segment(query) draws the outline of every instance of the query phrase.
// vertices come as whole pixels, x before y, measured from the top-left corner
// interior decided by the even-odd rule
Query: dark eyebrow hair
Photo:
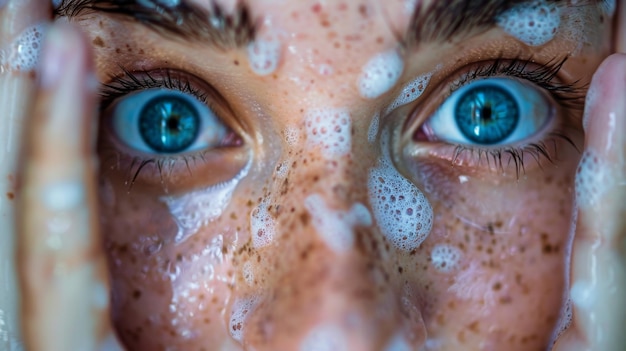
[[[183,0],[175,6],[165,6],[160,4],[158,0],[64,0],[54,13],[55,16],[73,18],[94,13],[103,13],[140,23],[161,35],[168,38],[186,41],[194,41],[211,44],[216,47],[222,49],[238,48],[243,47],[255,39],[256,26],[250,15],[249,9],[245,3],[238,1],[234,13],[226,13],[216,1],[211,1],[209,8],[194,5],[187,1]]]
[[[422,43],[436,42],[443,42],[453,38],[466,36],[479,33],[495,26],[498,16],[517,5],[527,3],[532,3],[536,0],[435,0],[426,5],[420,0],[413,13],[407,30],[401,41],[404,47],[409,49],[418,46]],[[607,0],[583,0],[572,6],[583,6],[603,2]],[[567,0],[545,0],[540,3],[555,4],[568,4]]]

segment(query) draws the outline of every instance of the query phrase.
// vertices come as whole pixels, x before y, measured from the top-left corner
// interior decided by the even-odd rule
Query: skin
[[[17,217],[19,277],[22,294],[23,339],[28,350],[97,349],[113,329],[126,350],[238,350],[303,350],[315,333],[350,350],[382,350],[396,339],[417,350],[546,350],[558,320],[569,273],[570,283],[589,282],[595,300],[587,305],[575,304],[573,324],[559,337],[552,350],[620,350],[626,342],[619,328],[625,322],[624,261],[624,133],[625,112],[626,60],[623,55],[606,56],[625,45],[620,35],[611,43],[612,21],[598,22],[599,16],[583,16],[592,45],[571,56],[558,74],[564,82],[589,82],[599,98],[589,98],[584,110],[558,108],[558,120],[568,120],[567,135],[580,151],[593,151],[606,165],[607,177],[594,180],[609,189],[599,195],[602,208],[572,203],[579,152],[562,139],[555,139],[554,163],[525,156],[525,173],[519,177],[512,166],[497,170],[467,153],[453,167],[449,159],[455,148],[441,143],[415,143],[411,135],[443,101],[447,79],[456,79],[463,67],[479,61],[521,55],[543,63],[575,48],[577,44],[559,36],[542,47],[527,47],[498,29],[444,43],[432,43],[403,53],[405,67],[401,78],[391,91],[372,101],[360,98],[356,85],[362,66],[374,55],[397,47],[397,34],[409,21],[400,1],[384,8],[372,2],[364,10],[332,0],[318,9],[310,3],[294,2],[280,5],[251,1],[251,12],[265,21],[259,36],[281,33],[283,49],[278,69],[267,77],[253,74],[244,49],[221,51],[164,39],[136,24],[99,16],[73,19],[74,27],[59,24],[51,33],[66,39],[62,45],[50,38],[44,49],[43,77],[55,51],[74,63],[40,86],[32,99],[2,96],[3,101],[27,100],[12,113],[34,125],[25,134],[19,187],[14,189],[20,199]],[[102,115],[98,141],[90,133],[95,93],[87,87],[92,70],[102,82],[120,72],[119,64],[130,70],[170,67],[191,72],[216,87],[232,111],[221,116],[241,139],[240,146],[206,155],[208,161],[192,164],[189,171],[181,161],[162,182],[156,167],[146,166],[129,192],[127,183],[132,152],[116,143]],[[424,192],[434,210],[433,227],[427,239],[415,251],[396,249],[376,223],[354,226],[354,245],[339,253],[325,241],[305,200],[316,193],[334,211],[348,211],[359,202],[375,213],[368,200],[367,174],[384,152],[386,144],[397,170]],[[178,226],[160,196],[188,193],[232,178],[251,158],[251,169],[238,185],[224,213],[181,243],[174,241]],[[321,150],[306,143],[305,112],[324,107],[349,109],[352,128],[352,149],[344,156],[328,158]],[[423,97],[383,118],[377,143],[368,143],[367,133],[373,114],[391,103],[405,82],[429,71],[434,73]],[[249,216],[263,203],[269,203],[276,230],[272,244],[259,248],[252,244]],[[64,180],[84,185],[85,195],[69,209],[45,207],[45,192]],[[461,251],[459,265],[447,273],[436,269],[431,260],[432,249],[444,243]],[[41,240],[51,220],[65,216],[74,224],[63,234],[61,248],[53,250]],[[243,323],[240,343],[231,338],[231,315],[246,298],[255,302]],[[93,305],[94,286],[107,286],[106,268],[111,278],[111,325],[106,315],[108,305]],[[23,72],[10,72],[0,77],[3,84],[17,80],[24,91],[33,90],[33,77]],[[2,11],[3,19],[25,11],[11,1]],[[21,27],[46,19],[46,12],[22,17]],[[334,73],[328,77],[317,73],[319,63],[331,63]],[[300,133],[297,143],[284,141],[287,127]],[[65,125],[79,125],[72,137],[59,138]],[[10,26],[1,28],[4,43],[17,32]],[[83,311],[58,323],[57,317],[70,310]],[[289,165],[286,177],[275,173],[278,163]],[[92,165],[97,156],[100,163],[98,176]],[[576,228],[571,228],[573,210],[577,215]],[[352,41],[365,28],[369,34]],[[588,121],[585,131],[581,125],[584,113]],[[567,251],[574,232],[571,258]],[[68,267],[60,273],[50,267]],[[552,140],[542,133],[536,139]]]

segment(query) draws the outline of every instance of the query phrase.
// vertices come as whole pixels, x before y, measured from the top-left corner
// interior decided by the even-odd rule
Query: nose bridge
[[[368,202],[368,170],[375,160],[355,156],[354,145],[348,150],[328,150],[346,139],[335,138],[316,138],[315,133],[328,134],[328,129],[314,128],[312,123],[308,128],[305,150],[289,152],[297,157],[284,157],[278,164],[275,177],[264,205],[274,211],[274,244],[259,249],[258,254],[255,280],[263,281],[263,286],[254,293],[253,302],[247,301],[245,305],[248,313],[244,332],[238,332],[244,345],[254,345],[255,350],[316,350],[325,345],[331,345],[331,350],[384,350],[389,342],[404,342],[405,335],[411,335],[411,344],[418,344],[425,338],[423,326],[408,322],[403,316],[399,293],[390,282],[390,265],[385,263],[385,244],[373,221]],[[341,134],[340,128],[350,128],[341,121],[339,113],[337,133]],[[238,315],[235,305],[233,315]]]

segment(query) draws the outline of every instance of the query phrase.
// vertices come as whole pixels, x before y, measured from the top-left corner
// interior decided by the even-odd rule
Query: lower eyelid
[[[250,152],[246,147],[239,145],[223,147],[177,155],[134,155],[120,147],[112,140],[105,137],[99,143],[99,151],[101,175],[117,182],[125,187],[130,191],[150,192],[156,195],[185,193],[194,189],[224,182],[233,178],[244,168],[250,157]]]

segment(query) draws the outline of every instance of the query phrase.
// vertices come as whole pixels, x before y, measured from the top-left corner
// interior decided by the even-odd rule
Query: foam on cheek
[[[26,28],[5,50],[0,50],[0,73],[5,69],[25,72],[35,70],[38,65],[44,32],[46,27],[42,24]]]
[[[269,211],[269,204],[267,200],[260,203],[250,214],[250,222],[252,241],[254,247],[257,248],[263,247],[268,245],[274,240],[276,229],[274,218]]]
[[[306,198],[304,203],[305,207],[312,216],[312,222],[318,233],[332,250],[340,253],[348,251],[354,244],[354,238],[353,229],[357,226],[370,226],[372,222],[371,216],[368,210],[363,204],[359,203],[355,204],[349,211],[333,210],[327,206],[322,196],[318,194],[313,194]]]
[[[394,86],[402,73],[404,62],[396,50],[380,53],[367,62],[363,68],[358,81],[358,85],[361,96],[365,98],[372,99],[378,97],[386,92]]]
[[[274,72],[278,66],[280,60],[282,47],[280,41],[275,38],[270,38],[266,39],[257,39],[248,45],[247,50],[250,68],[257,74],[262,76],[270,74]]]
[[[324,157],[329,158],[340,157],[349,153],[351,148],[351,121],[349,112],[345,109],[341,108],[321,108],[319,109],[312,109],[307,112],[305,116],[305,127],[307,135],[307,143],[311,146],[316,147],[320,147]]]
[[[561,17],[559,5],[542,0],[538,0],[522,4],[515,6],[501,15],[497,19],[497,23],[504,31],[530,46],[538,46],[543,45],[552,40],[556,34],[560,24]]]
[[[599,201],[608,189],[609,185],[614,182],[609,178],[610,166],[591,149],[587,149],[583,154],[576,173],[575,183],[576,197],[578,206],[583,209],[587,208],[591,208],[599,205]]]
[[[309,333],[302,342],[299,349],[301,351],[348,351],[348,343],[344,335],[339,328],[329,325],[323,325],[317,327],[311,331]]]
[[[433,212],[430,204],[422,192],[412,183],[401,175],[389,161],[382,159],[376,168],[371,169],[368,182],[369,198],[377,223],[384,235],[399,249],[410,251],[420,246],[429,234],[432,227]]]
[[[242,341],[246,320],[256,307],[259,300],[258,297],[251,297],[249,298],[236,300],[233,305],[229,325],[229,330],[231,335],[234,339],[238,341]]]
[[[419,76],[412,81],[405,85],[400,93],[396,98],[386,110],[387,114],[388,113],[398,107],[405,105],[414,101],[422,95],[422,94],[428,85],[433,73],[429,73]]]
[[[170,211],[178,226],[178,231],[175,238],[175,242],[181,242],[191,235],[195,233],[202,227],[219,217],[230,202],[233,193],[242,178],[246,176],[251,166],[251,162],[247,162],[249,163],[241,170],[239,174],[229,181],[190,193],[179,196],[170,196],[162,197],[160,200],[166,203]]]
[[[462,252],[456,247],[444,244],[438,244],[432,249],[431,254],[431,261],[433,265],[438,271],[446,273],[454,270],[458,268],[459,262],[462,256]]]

